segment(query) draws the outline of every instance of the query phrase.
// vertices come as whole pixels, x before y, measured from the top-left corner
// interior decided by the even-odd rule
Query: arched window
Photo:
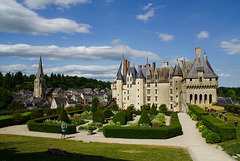
[[[192,103],[193,97],[191,93],[189,97],[191,97],[189,99],[191,105]]]
[[[197,94],[195,94],[195,104],[197,104],[197,99],[198,101],[197,97]]]
[[[207,94],[205,94],[204,97],[204,104],[207,104]]]
[[[199,104],[202,104],[202,94],[200,94],[199,97]]]
[[[209,97],[209,104],[213,103],[212,102],[212,94],[210,94]]]

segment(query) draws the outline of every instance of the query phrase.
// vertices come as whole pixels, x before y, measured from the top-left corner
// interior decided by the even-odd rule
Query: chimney
[[[138,65],[138,72],[140,72],[140,70],[142,67],[142,65]]]
[[[168,62],[164,62],[163,61],[162,66],[168,66]]]
[[[201,57],[201,47],[197,47],[195,48],[196,58]]]
[[[180,65],[183,65],[183,60],[180,60]]]
[[[146,67],[150,67],[150,64],[146,64]]]
[[[155,70],[155,64],[156,66],[155,62],[152,62],[152,67],[154,73]]]
[[[127,61],[128,60],[124,59],[124,71],[123,75],[126,75],[127,71]]]
[[[130,65],[130,61],[127,61],[127,71],[129,69]]]

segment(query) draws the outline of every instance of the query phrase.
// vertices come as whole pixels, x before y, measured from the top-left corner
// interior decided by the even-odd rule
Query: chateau
[[[194,61],[190,61],[180,60],[180,62],[177,61],[176,66],[169,66],[168,62],[163,62],[161,67],[156,67],[156,63],[152,61],[152,67],[147,61],[146,65],[138,65],[138,72],[134,67],[130,67],[130,62],[124,59],[120,66],[116,76],[116,82],[111,85],[112,93],[112,97],[116,99],[117,104],[119,105],[120,109],[126,109],[129,105],[134,106],[135,110],[140,110],[144,104],[150,105],[155,104],[157,108],[162,104],[166,104],[169,110],[180,111],[186,112],[188,108],[187,104],[208,105],[212,104],[212,102],[217,102],[217,96],[218,76],[214,72],[208,60],[206,54],[202,58],[201,52],[201,48],[197,47],[195,50],[196,57]]]

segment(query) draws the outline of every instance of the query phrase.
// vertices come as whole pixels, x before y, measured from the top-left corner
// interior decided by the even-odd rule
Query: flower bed
[[[171,118],[171,124],[170,126],[156,127],[147,127],[131,126],[127,127],[117,126],[104,126],[103,129],[103,133],[105,137],[114,138],[126,138],[145,139],[165,139],[184,134],[182,132],[182,128],[178,118],[177,113],[172,113]]]

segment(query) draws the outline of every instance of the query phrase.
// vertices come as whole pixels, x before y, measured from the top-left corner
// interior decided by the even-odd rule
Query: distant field
[[[188,161],[192,160],[187,150],[183,148],[160,146],[133,145],[118,144],[98,143],[83,143],[79,141],[43,138],[23,136],[9,135],[0,135],[1,138],[0,143],[0,161],[4,160],[8,161],[10,160],[25,161],[29,160],[38,161],[56,161],[63,160],[67,161],[78,160],[104,160],[108,161],[113,160],[144,160],[148,161],[155,160],[180,161]],[[65,156],[54,156],[46,151],[51,147],[59,148],[68,152]]]

